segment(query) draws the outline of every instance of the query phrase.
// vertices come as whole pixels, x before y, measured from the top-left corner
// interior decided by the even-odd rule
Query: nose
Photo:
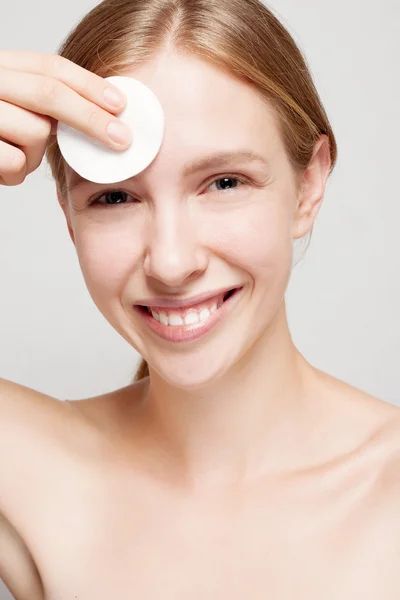
[[[152,224],[149,230],[149,237],[144,262],[144,271],[147,276],[155,279],[169,287],[178,288],[207,270],[208,258],[206,250],[199,241],[199,232],[194,215],[190,215],[188,207],[173,206],[165,204],[164,208],[154,210]]]

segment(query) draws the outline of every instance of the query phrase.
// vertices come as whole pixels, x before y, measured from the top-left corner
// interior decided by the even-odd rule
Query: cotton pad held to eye
[[[117,116],[131,128],[133,139],[131,144],[125,151],[118,151],[107,147],[98,141],[71,127],[61,122],[57,126],[57,139],[61,153],[68,165],[82,177],[93,182],[103,184],[120,182],[134,176],[144,170],[154,160],[160,149],[164,133],[164,114],[162,106],[153,91],[141,82],[130,77],[113,76],[105,78],[125,94],[127,101],[125,109]]]

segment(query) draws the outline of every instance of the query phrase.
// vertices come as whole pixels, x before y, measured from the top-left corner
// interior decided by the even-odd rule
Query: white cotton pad
[[[124,92],[127,102],[125,109],[117,116],[131,128],[133,139],[131,145],[124,151],[113,150],[81,132],[61,122],[57,125],[57,139],[61,153],[70,167],[82,177],[93,182],[103,184],[120,182],[130,178],[144,170],[154,160],[160,149],[164,133],[164,113],[161,105],[154,92],[141,82],[130,77],[112,76],[105,79]]]

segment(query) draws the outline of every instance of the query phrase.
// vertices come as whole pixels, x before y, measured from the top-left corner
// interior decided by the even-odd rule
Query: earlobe
[[[327,180],[329,176],[331,164],[331,160],[328,136],[322,135],[315,144],[312,158],[307,168],[304,172],[302,178],[299,188],[297,208],[293,224],[293,239],[298,239],[303,237],[312,229],[323,201]]]
[[[58,185],[56,185],[56,189],[57,197],[59,203],[63,211],[66,221],[70,237],[74,245],[75,245],[74,235],[73,230],[71,226],[69,214],[68,210],[68,206],[67,202],[63,197],[61,193]]]

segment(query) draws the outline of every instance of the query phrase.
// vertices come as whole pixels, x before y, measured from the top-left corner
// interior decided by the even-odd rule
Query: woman
[[[297,599],[396,599],[400,598],[399,410],[318,370],[307,362],[293,344],[287,322],[284,297],[291,271],[293,242],[311,234],[337,154],[334,135],[302,55],[286,30],[258,0],[105,0],[83,19],[60,49],[61,58],[3,51],[0,62],[8,77],[2,76],[0,120],[3,158],[1,175],[6,185],[17,185],[39,164],[45,148],[57,186],[57,193],[89,292],[102,314],[144,359],[134,383],[115,392],[69,404],[3,380],[1,386],[0,507],[3,517],[1,576],[17,598],[101,600],[106,598]],[[49,138],[59,119],[109,145],[105,127],[122,109],[103,103],[104,77],[114,74],[135,77],[153,89],[165,110],[166,126],[162,148],[151,166],[131,180],[110,187],[80,180],[63,160],[54,138]]]

